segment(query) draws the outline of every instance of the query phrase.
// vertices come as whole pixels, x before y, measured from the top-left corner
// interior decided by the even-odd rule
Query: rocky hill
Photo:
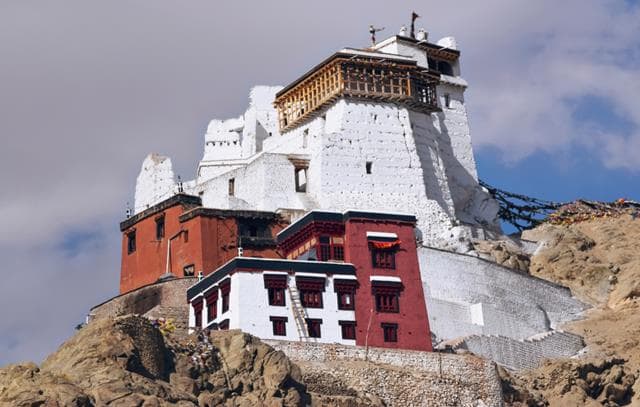
[[[546,223],[523,234],[523,238],[539,242],[541,246],[528,261],[530,274],[570,287],[575,296],[593,306],[581,320],[570,323],[562,329],[583,336],[587,347],[578,358],[551,360],[535,370],[514,374],[503,371],[505,396],[510,405],[560,405],[564,406],[605,405],[609,406],[628,405],[640,405],[640,382],[639,378],[640,359],[640,218],[636,209],[592,212],[589,208],[574,209],[574,214],[552,216],[553,223]]]

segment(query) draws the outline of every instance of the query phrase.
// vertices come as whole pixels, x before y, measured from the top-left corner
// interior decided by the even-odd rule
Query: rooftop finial
[[[178,180],[178,193],[182,193],[184,192],[182,180],[180,175],[179,174],[177,178]]]
[[[130,207],[130,203],[128,201],[126,204],[126,219],[130,218],[132,214],[132,211]]]
[[[373,47],[374,47],[376,43],[376,33],[381,31],[385,29],[384,27],[380,28],[376,28],[372,25],[370,25],[369,28],[369,32],[371,35],[372,48]]]
[[[413,39],[415,39],[415,20],[420,17],[417,13],[413,12],[412,11],[411,28],[410,33],[410,37]]]

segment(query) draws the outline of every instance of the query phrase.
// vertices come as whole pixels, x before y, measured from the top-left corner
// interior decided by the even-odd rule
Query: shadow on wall
[[[445,180],[455,212],[452,216],[465,223],[478,224],[485,228],[499,233],[501,232],[497,216],[497,204],[495,210],[482,205],[482,200],[491,200],[490,196],[480,187],[476,178],[466,169],[455,155],[449,130],[445,123],[444,112],[435,113],[438,119],[439,129],[433,124],[432,116],[427,116],[419,122],[425,123],[427,134],[434,136],[434,140],[425,142],[428,148],[435,149],[435,153],[442,161]],[[418,153],[424,168],[431,170],[434,166],[432,158],[424,155],[431,151],[418,149]],[[441,204],[446,201],[441,197],[434,197]],[[426,182],[437,182],[437,180],[430,180],[425,176]],[[409,113],[417,116],[420,113]],[[434,173],[424,175],[434,176]],[[412,122],[417,119],[413,116]]]

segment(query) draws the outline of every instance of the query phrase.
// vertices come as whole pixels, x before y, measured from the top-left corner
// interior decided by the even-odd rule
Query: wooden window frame
[[[356,321],[338,321],[339,324],[341,328],[341,338],[347,340],[355,340],[356,338],[356,325],[357,327]]]
[[[192,303],[192,308],[193,306],[195,320],[194,321],[195,327],[200,328],[202,328],[202,318],[203,302],[203,298],[199,298],[199,299]]]
[[[306,318],[305,321],[307,329],[308,336],[312,338],[321,338],[321,331],[322,319],[308,318]]]
[[[395,259],[397,248],[385,249],[371,248],[372,268],[389,269],[396,270],[396,263]]]
[[[127,238],[127,253],[130,254],[135,253],[137,248],[136,241],[136,230],[132,230],[134,231],[131,231],[126,234]]]
[[[270,320],[272,323],[272,331],[274,336],[285,336],[287,335],[286,330],[286,325],[288,321],[288,317],[284,317],[270,316]]]
[[[372,293],[374,296],[376,311],[380,313],[400,313],[400,294],[403,289],[402,283],[388,282],[382,282],[373,280],[372,285]]]
[[[381,327],[383,331],[383,338],[384,342],[397,343],[398,341],[398,333],[399,327],[397,323],[381,323]]]
[[[285,290],[287,287],[287,275],[272,275],[266,274],[263,276],[264,280],[264,286],[267,291],[268,298],[268,302],[270,306],[286,306],[286,297]]]
[[[348,280],[334,279],[334,292],[336,292],[337,302],[337,308],[340,310],[355,310],[355,295],[358,284],[357,280]],[[345,297],[346,295],[350,296],[350,304],[346,304]]]
[[[306,277],[296,277],[296,286],[299,292],[300,300],[301,303],[304,308],[323,308],[323,293],[325,289],[326,278]]]
[[[166,216],[162,215],[155,219],[155,224],[156,228],[155,230],[156,236],[156,241],[160,241],[164,238],[165,234],[165,217]]]
[[[226,313],[229,309],[229,303],[230,289],[231,281],[228,279],[224,281],[219,285],[222,300],[221,309],[221,313]]]
[[[210,323],[217,318],[217,303],[219,295],[217,287],[205,295],[206,302],[207,318],[207,322]]]

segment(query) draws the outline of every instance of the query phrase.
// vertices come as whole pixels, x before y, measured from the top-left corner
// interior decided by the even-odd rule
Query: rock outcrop
[[[32,363],[10,365],[0,370],[0,406],[158,406],[165,405],[194,406],[212,406],[216,405],[241,406],[267,405],[292,406],[308,404],[310,399],[304,385],[300,384],[300,370],[281,352],[273,349],[256,338],[238,331],[217,332],[210,335],[165,337],[145,318],[136,315],[97,321],[82,329],[43,362],[41,368]]]

